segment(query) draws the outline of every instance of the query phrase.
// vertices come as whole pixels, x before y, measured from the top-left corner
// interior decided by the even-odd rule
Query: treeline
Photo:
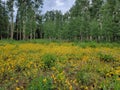
[[[41,22],[42,24],[41,15],[41,10],[40,10],[42,6],[43,1],[41,0],[7,0],[5,3],[5,0],[4,1],[0,0],[0,8],[1,6],[0,11],[0,37],[1,39],[6,38],[14,39],[19,40],[35,39],[36,37],[36,32],[38,28],[39,30],[40,26]]]
[[[76,0],[74,5],[73,6],[69,11],[64,14],[63,15],[61,11],[55,10],[46,12],[43,16],[41,13],[42,6],[44,1],[40,0],[9,0],[5,3],[1,1],[0,2],[0,38],[9,38],[19,40],[36,39],[40,38],[47,39],[55,40],[58,39],[62,40],[66,40],[91,41],[98,41],[115,42],[120,41],[120,0]],[[15,6],[17,9],[17,14],[15,18],[14,14],[14,10]]]

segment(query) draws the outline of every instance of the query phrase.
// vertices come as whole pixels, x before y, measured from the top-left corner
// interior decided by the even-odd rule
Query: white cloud
[[[55,0],[56,6],[63,6],[64,4],[65,3],[60,0],[56,0],[56,2]]]
[[[43,15],[46,11],[55,10],[61,10],[63,14],[64,13],[67,12],[72,6],[74,4],[75,0],[44,0],[44,3],[42,11]]]

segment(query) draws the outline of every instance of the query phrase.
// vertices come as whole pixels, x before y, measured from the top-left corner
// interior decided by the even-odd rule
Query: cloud
[[[74,4],[75,0],[44,0],[44,3],[42,11],[43,15],[46,11],[55,10],[61,10],[63,14],[64,13],[67,12],[72,6]]]
[[[60,0],[56,0],[55,3],[56,1],[56,6],[63,6],[64,4],[65,3]]]

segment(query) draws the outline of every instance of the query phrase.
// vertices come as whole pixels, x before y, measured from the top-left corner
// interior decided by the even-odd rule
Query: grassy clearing
[[[13,42],[4,40],[5,41],[0,41],[0,90],[16,90],[48,90],[97,90],[101,89],[106,90],[119,90],[120,88],[120,49],[119,44],[113,43],[114,44],[105,43],[107,44],[100,43],[100,44],[92,42],[90,43],[85,43],[75,42],[77,43],[69,42],[53,42],[45,40],[44,40],[26,41],[28,42],[22,41],[18,42],[14,41]]]

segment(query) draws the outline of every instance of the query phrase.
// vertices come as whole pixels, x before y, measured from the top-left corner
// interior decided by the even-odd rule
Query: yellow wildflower
[[[16,90],[20,90],[20,88],[18,87],[16,87]]]
[[[45,79],[47,78],[43,79],[43,81],[45,84],[47,80]]]

